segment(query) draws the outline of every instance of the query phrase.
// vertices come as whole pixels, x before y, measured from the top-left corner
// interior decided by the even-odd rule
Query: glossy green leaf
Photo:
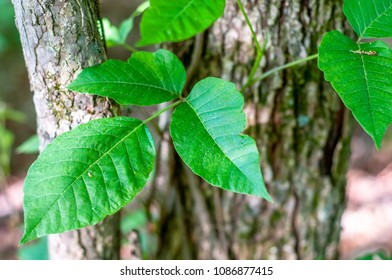
[[[98,223],[107,216],[115,213],[131,201],[144,186],[154,166],[155,150],[152,138],[145,124],[139,120],[123,117],[95,120],[77,127],[73,130],[57,137],[44,151],[29,169],[24,186],[25,231],[20,244],[51,233],[57,233],[80,228]]]
[[[272,201],[265,187],[260,168],[260,157],[255,142],[251,137],[241,134],[246,125],[246,118],[243,110],[244,100],[241,94],[232,83],[216,78],[207,78],[197,83],[185,101],[175,109],[170,127],[170,131],[176,151],[193,172],[200,176],[211,184],[233,192],[255,195]]]
[[[357,43],[337,31],[333,31],[326,34],[322,40],[319,50],[319,67],[325,74],[325,79],[330,82],[339,95],[346,106],[352,111],[354,116],[367,133],[371,136],[376,144],[377,148],[380,148],[383,136],[387,128],[392,121],[392,50],[384,43],[380,41],[369,43]]]
[[[154,44],[158,44],[164,42],[178,42],[190,38],[203,31],[213,24],[213,22],[223,15],[226,0],[178,0],[174,1],[160,0],[150,0],[150,9],[146,10],[142,18],[140,29],[141,35],[141,40],[137,45],[142,46]]]
[[[360,38],[373,38],[392,37],[392,0],[344,0],[343,10],[350,24]]]
[[[186,80],[186,73],[183,65],[179,59],[171,52],[162,49],[154,53],[144,52],[135,52],[127,63],[119,60],[109,60],[99,65],[85,69],[80,74],[68,87],[69,89],[83,93],[95,94],[113,99],[118,103],[124,105],[131,104],[145,106],[157,104],[172,100],[180,96]]]

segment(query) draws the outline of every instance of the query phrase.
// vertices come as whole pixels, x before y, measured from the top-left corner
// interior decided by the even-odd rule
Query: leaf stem
[[[151,116],[142,122],[145,124],[146,124],[162,114],[167,111],[183,102],[183,98],[180,98],[180,99],[166,107],[161,109],[157,111]]]
[[[122,43],[121,46],[125,48],[132,53],[135,52],[139,51],[138,50],[132,46],[126,43]]]
[[[162,136],[162,132],[159,126],[156,122],[151,122],[152,125],[159,136]],[[138,108],[145,118],[149,118],[150,116],[148,112],[143,108],[145,107],[138,107]]]
[[[261,51],[262,49],[257,39],[256,33],[255,32],[250,22],[249,17],[248,17],[244,8],[240,0],[237,0],[237,3],[243,15],[250,30],[252,35],[253,40],[257,49]]]
[[[272,69],[266,72],[260,76],[255,78],[252,80],[251,81],[248,86],[249,87],[253,85],[257,82],[261,81],[273,74],[285,69],[289,68],[308,61],[318,58],[318,54],[314,54],[307,57],[297,60],[291,62],[278,67]]]
[[[267,38],[264,42],[263,47],[263,49],[259,51],[259,49],[257,49],[256,59],[255,60],[250,73],[248,77],[247,81],[240,91],[242,92],[246,89],[252,85],[253,85],[252,81],[254,80],[254,77],[258,68],[259,68],[261,60],[264,55],[266,47],[267,42]]]
[[[237,3],[242,13],[251,32],[253,41],[255,45],[256,49],[256,57],[254,62],[250,73],[248,77],[248,79],[244,86],[242,87],[241,92],[247,88],[248,88],[250,83],[251,83],[258,68],[260,64],[261,60],[264,55],[266,49],[267,41],[265,38],[264,42],[263,47],[261,47],[251,23],[247,14],[240,0],[237,0]]]

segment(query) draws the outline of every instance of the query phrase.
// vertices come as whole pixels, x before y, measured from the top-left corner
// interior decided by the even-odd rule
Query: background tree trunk
[[[16,16],[16,23],[19,30],[30,81],[31,89],[34,94],[34,101],[37,113],[38,135],[40,139],[41,150],[58,135],[92,119],[113,116],[118,108],[106,99],[76,94],[67,90],[66,86],[73,80],[82,69],[102,62],[106,56],[105,48],[98,30],[99,8],[97,1],[89,0],[73,0],[69,1],[53,0],[33,0],[29,1],[13,0]],[[114,215],[96,226],[60,235],[50,236],[50,256],[54,259],[118,259],[120,242],[119,233],[119,215]]]
[[[337,95],[323,79],[322,73],[318,70],[316,61],[312,61],[274,75],[244,92],[247,101],[248,133],[256,139],[261,153],[261,164],[267,186],[274,200],[273,205],[255,197],[229,193],[209,186],[199,178],[193,175],[174,153],[168,137],[164,136],[160,146],[161,158],[157,176],[149,200],[150,209],[156,209],[158,204],[159,219],[156,234],[159,240],[155,258],[172,259],[333,259],[338,257],[338,246],[340,231],[340,218],[345,205],[345,174],[348,168],[351,119]],[[257,75],[288,62],[316,53],[318,44],[326,31],[343,28],[342,1],[253,0],[243,2],[261,43],[268,38],[268,48]],[[190,67],[188,73],[193,75],[189,85],[206,76],[216,76],[235,82],[238,88],[245,84],[255,57],[255,51],[250,31],[234,0],[228,0],[224,16],[209,31],[193,40],[170,46]],[[162,127],[168,124],[161,120]]]

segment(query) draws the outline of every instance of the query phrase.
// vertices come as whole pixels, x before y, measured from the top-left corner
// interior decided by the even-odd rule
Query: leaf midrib
[[[131,86],[138,86],[156,89],[166,92],[175,97],[179,97],[179,93],[172,91],[169,90],[163,87],[161,87],[149,84],[133,83],[129,82],[115,81],[108,82],[110,83],[117,84],[123,84]],[[89,85],[98,84],[103,84],[107,85],[108,83],[107,81],[93,81],[95,82],[85,83],[80,83],[74,86],[72,86],[68,87],[72,90],[77,91],[80,91],[76,88],[78,87],[89,86]]]
[[[36,228],[40,225],[42,221],[53,207],[64,195],[72,186],[74,184],[88,172],[88,170],[98,163],[101,160],[105,157],[114,149],[120,144],[124,142],[126,138],[127,138],[145,124],[142,122],[137,126],[129,133],[122,138],[113,146],[93,163],[83,172],[71,183],[64,190],[56,199],[47,209],[48,209],[45,213],[32,229],[31,229],[27,235],[23,235],[25,236],[22,241],[26,240]]]
[[[369,24],[361,33],[359,37],[359,40],[362,40],[364,35],[367,31],[370,27],[371,28],[374,23],[380,18],[385,15],[388,11],[392,9],[392,2],[389,7],[386,8],[384,12],[377,16],[374,20],[369,23]],[[362,14],[362,10],[361,8],[361,12]],[[373,4],[375,4],[374,1]]]
[[[174,23],[175,21],[181,14],[185,13],[186,10],[192,5],[194,1],[198,1],[196,0],[192,0],[190,1],[189,1],[187,5],[183,7],[183,8],[180,12],[164,25],[162,27],[160,32],[158,33],[164,33],[164,32],[167,28],[167,27],[172,25],[173,21]]]
[[[375,136],[377,137],[376,133],[373,110],[373,107],[371,103],[370,90],[370,86],[369,88],[367,73],[365,65],[364,56],[360,54],[362,63],[366,87],[367,99],[368,108],[370,109],[370,112],[372,124],[372,130]],[[358,49],[361,50],[360,45],[359,43],[358,45]]]
[[[200,122],[203,126],[205,130],[206,130],[208,134],[219,149],[231,163],[235,166],[237,170],[239,170],[242,175],[251,183],[253,187],[256,187],[252,181],[248,179],[248,177],[243,172],[230,158],[222,149],[212,136],[202,120],[199,115],[197,111],[191,104],[187,99],[184,99],[185,103],[189,105],[189,107],[193,110]],[[241,134],[237,135],[240,136]]]

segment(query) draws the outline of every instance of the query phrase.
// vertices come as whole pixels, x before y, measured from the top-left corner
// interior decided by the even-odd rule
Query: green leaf
[[[140,229],[145,226],[148,222],[148,218],[146,212],[144,208],[138,208],[138,209],[131,211],[133,212],[123,214],[122,216],[121,223],[121,231],[124,235],[128,236],[129,233],[134,229]]]
[[[112,47],[115,46],[120,45],[124,42],[122,42],[120,37],[120,33],[119,29],[115,26],[111,24],[110,20],[106,18],[103,18],[102,21],[106,43],[108,47]]]
[[[12,151],[12,147],[14,140],[14,134],[0,125],[0,136],[1,134],[0,141],[0,184],[4,183],[6,177],[10,174],[11,157]]]
[[[135,52],[127,63],[119,60],[109,60],[97,66],[91,67],[83,70],[79,75],[68,87],[69,89],[80,92],[94,94],[114,99],[118,103],[124,105],[131,104],[145,106],[157,104],[172,100],[180,96],[186,80],[186,73],[184,67],[179,59],[172,53],[166,50],[161,49],[154,53],[144,52]]]
[[[178,42],[190,38],[203,31],[213,24],[213,22],[223,15],[226,0],[178,0],[174,1],[160,0],[150,0],[151,7],[143,15],[140,28],[141,36],[141,40],[137,45],[142,46],[154,44],[158,44],[164,42]]]
[[[139,120],[125,117],[95,120],[77,127],[73,130],[57,137],[44,151],[29,169],[24,186],[25,231],[20,244],[51,233],[57,233],[80,228],[98,223],[107,216],[115,213],[131,201],[144,186],[154,166],[155,150],[152,138],[145,124]]]
[[[135,18],[136,17],[137,17],[143,13],[150,7],[150,1],[147,0],[147,1],[141,3],[132,14],[131,17]]]
[[[47,238],[43,237],[35,242],[30,243],[29,245],[18,248],[17,254],[19,259],[22,260],[49,260],[48,242]]]
[[[3,120],[11,120],[20,123],[22,123],[26,121],[26,115],[21,112],[10,108],[4,103],[0,101],[0,121]]]
[[[102,19],[103,26],[107,47],[119,46],[124,45],[129,34],[132,30],[134,26],[134,19],[145,11],[149,6],[149,2],[147,1],[139,5],[137,9],[134,11],[130,17],[122,22],[118,28],[116,26],[112,25],[109,19],[105,18]]]
[[[325,74],[325,79],[330,82],[346,106],[352,111],[354,116],[367,133],[372,137],[378,149],[381,147],[382,138],[387,128],[392,121],[392,50],[384,43],[380,41],[369,43],[363,43],[359,44],[354,42],[349,38],[337,31],[333,31],[326,34],[322,40],[319,49],[319,59],[318,63],[319,67]]]
[[[39,151],[39,139],[37,135],[33,135],[24,142],[21,145],[16,148],[17,153],[22,154],[31,154],[38,153]]]
[[[122,22],[120,25],[119,30],[119,34],[120,44],[124,44],[126,41],[126,39],[133,28],[134,24],[134,19],[135,18],[131,17]]]
[[[392,37],[392,0],[344,0],[343,10],[350,24],[360,38],[373,38]]]
[[[262,197],[270,201],[272,200],[265,187],[260,169],[260,157],[255,142],[251,137],[241,134],[247,124],[243,109],[244,101],[242,94],[238,92],[233,84],[217,78],[207,78],[197,83],[188,97],[174,111],[170,127],[170,131],[176,151],[193,172],[205,179],[209,183],[229,191]]]
[[[355,259],[358,260],[392,260],[392,255],[387,255],[389,254],[383,251],[379,251],[377,252],[368,254],[361,256]]]

